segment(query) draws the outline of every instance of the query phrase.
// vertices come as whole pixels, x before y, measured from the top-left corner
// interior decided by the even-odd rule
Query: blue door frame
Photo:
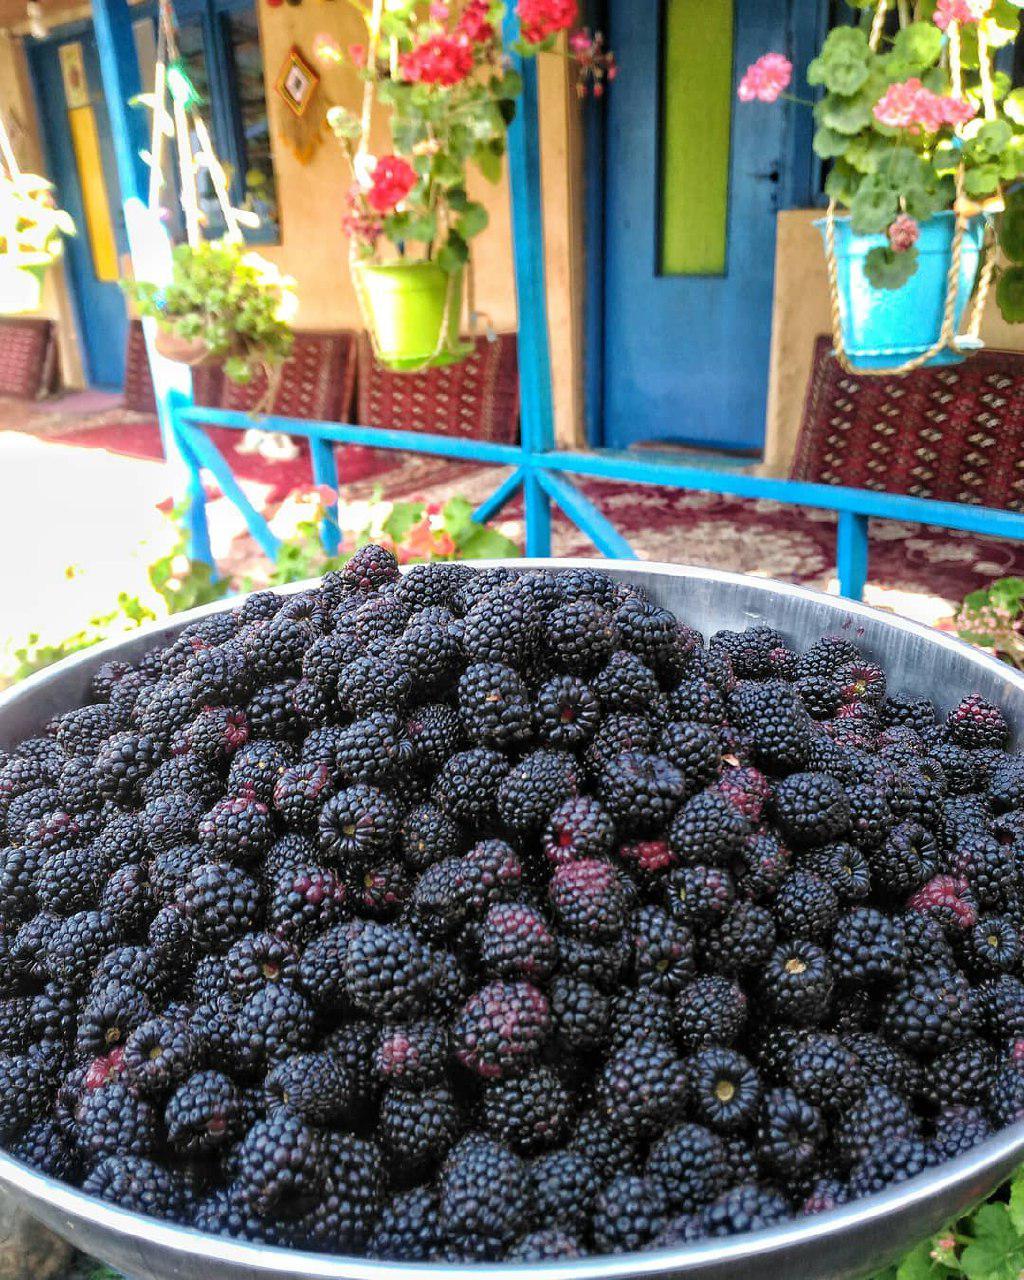
[[[79,233],[65,242],[65,259],[71,285],[75,321],[87,384],[111,390],[123,387],[128,319],[124,296],[117,281],[99,281],[94,268],[77,165],[68,120],[68,112],[58,50],[72,41],[81,45],[91,107],[98,135],[103,175],[119,259],[127,250],[122,198],[109,115],[104,94],[97,46],[91,21],[67,25],[44,38],[27,42],[28,57],[38,117],[41,123],[47,169],[56,186],[58,201],[74,218]]]
[[[587,289],[586,436],[592,446],[625,447],[639,440],[673,440],[756,453],[762,445],[770,337],[774,251],[774,209],[815,203],[821,171],[811,149],[813,123],[810,111],[781,104],[775,108],[739,107],[733,110],[728,263],[725,277],[665,276],[659,272],[660,207],[661,67],[666,0],[592,0],[585,10],[592,25],[606,29],[620,58],[621,73],[605,100],[586,105],[586,189]],[[745,63],[771,47],[786,51],[795,64],[798,83],[829,23],[829,0],[736,0],[734,82]]]

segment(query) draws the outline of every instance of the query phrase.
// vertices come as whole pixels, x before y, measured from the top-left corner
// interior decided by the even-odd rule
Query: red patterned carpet
[[[835,518],[824,512],[804,511],[774,503],[589,480],[580,485],[645,559],[686,562],[773,577],[824,589],[834,588]],[[996,577],[1011,574],[1024,576],[1024,544],[877,520],[872,523],[868,601],[932,622],[947,621],[962,596]],[[499,482],[501,471],[427,458],[347,450],[340,459],[345,498],[366,500],[376,489],[386,498],[415,497],[438,503],[455,492],[480,501]],[[108,406],[72,415],[61,413],[59,402],[32,406],[0,399],[0,429],[134,457],[156,457],[156,435],[150,418]],[[285,493],[310,480],[306,456],[274,462],[256,453],[238,453],[239,433],[224,432],[236,471],[254,499],[273,506]],[[561,555],[593,555],[591,544],[566,519],[558,518],[555,527],[554,551]],[[240,537],[232,549],[231,569],[245,571],[258,568],[259,554],[248,540]],[[516,502],[501,515],[502,529],[521,539],[521,503]]]

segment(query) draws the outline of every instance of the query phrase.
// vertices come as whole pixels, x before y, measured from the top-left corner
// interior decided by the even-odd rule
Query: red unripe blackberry
[[[353,591],[375,591],[389,582],[396,582],[399,578],[399,567],[394,553],[381,546],[370,544],[357,550],[341,569],[341,579],[347,589]]]
[[[501,1079],[525,1069],[538,1054],[550,1031],[551,1017],[547,998],[529,983],[494,981],[475,993],[458,1014],[452,1027],[452,1040],[455,1056],[470,1070],[486,1079]]]
[[[478,948],[481,969],[490,977],[541,981],[550,975],[558,958],[555,941],[542,914],[531,906],[515,903],[500,903],[491,907],[479,929]]]
[[[441,1082],[445,1077],[449,1052],[449,1032],[445,1023],[429,1019],[384,1027],[381,1031],[374,1052],[374,1072],[383,1080],[393,1082],[411,1090]]]
[[[628,905],[628,899],[614,867],[606,862],[590,859],[567,863],[556,869],[549,884],[548,894],[554,913],[562,928],[575,937],[597,941],[616,937],[624,927]]]

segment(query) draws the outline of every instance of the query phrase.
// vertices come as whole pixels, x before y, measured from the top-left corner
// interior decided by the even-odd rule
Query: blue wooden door
[[[119,284],[119,261],[127,247],[109,119],[103,95],[97,49],[90,27],[74,28],[73,32],[30,45],[30,58],[51,177],[56,186],[58,203],[73,215],[78,234],[67,241],[65,250],[85,371],[89,385],[111,389],[123,387],[128,319],[124,296]]]
[[[745,67],[765,51],[792,52],[791,23],[794,9],[814,20],[817,5],[805,0],[617,0],[611,5],[610,37],[622,70],[609,94],[606,148],[603,405],[604,444],[618,449],[640,441],[665,441],[756,452],[763,444],[772,312],[776,214],[782,193],[791,191],[787,162],[791,105],[740,104],[734,94]]]

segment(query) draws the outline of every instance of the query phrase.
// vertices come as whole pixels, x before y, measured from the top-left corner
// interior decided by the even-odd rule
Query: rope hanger
[[[996,253],[994,229],[991,219],[987,221],[981,250],[984,260],[974,301],[971,321],[963,336],[956,333],[956,309],[959,292],[964,237],[969,220],[964,197],[964,162],[962,157],[955,176],[956,193],[954,203],[956,219],[940,336],[928,350],[898,366],[872,369],[854,367],[848,358],[842,333],[842,317],[835,232],[836,199],[830,198],[826,218],[826,249],[834,352],[844,371],[859,377],[886,377],[907,374],[926,365],[944,350],[967,350],[981,348],[980,327],[994,275]],[[981,83],[985,117],[989,122],[997,117],[995,95],[987,56],[988,48],[984,33],[979,26],[978,36]],[[954,21],[948,27],[950,65],[953,92],[959,98],[964,91],[960,26]],[[883,35],[888,9],[888,0],[878,0],[869,39],[870,50],[877,52]],[[956,125],[957,136],[962,135],[962,125]]]

